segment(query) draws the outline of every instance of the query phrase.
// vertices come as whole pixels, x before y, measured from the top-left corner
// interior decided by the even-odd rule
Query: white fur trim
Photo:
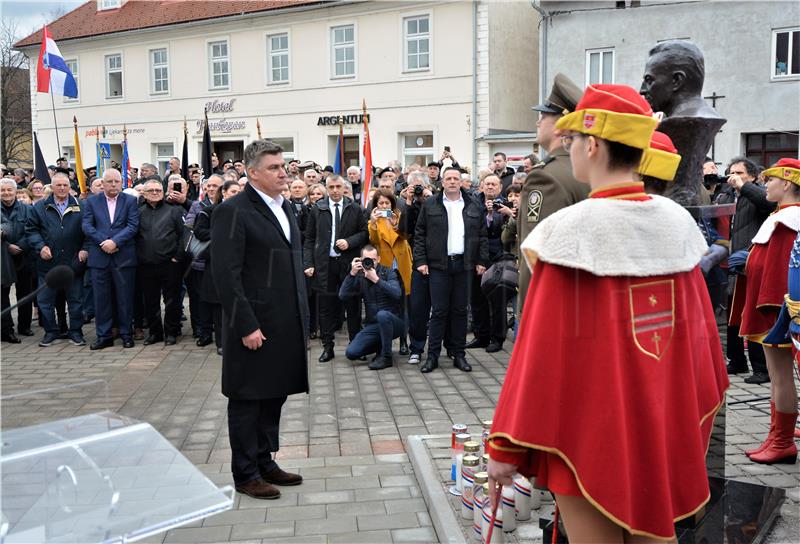
[[[532,268],[536,259],[552,264],[583,270],[599,276],[627,276],[642,277],[691,271],[708,251],[708,245],[691,215],[679,205],[664,197],[654,196],[648,201],[633,201],[590,198],[558,211],[544,220],[528,235],[521,247]]]
[[[764,244],[768,243],[777,224],[780,223],[792,230],[796,232],[800,231],[800,206],[790,206],[779,210],[768,217],[764,222],[752,240],[752,244]]]

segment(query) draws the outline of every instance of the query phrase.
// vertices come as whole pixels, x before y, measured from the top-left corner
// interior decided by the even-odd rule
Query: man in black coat
[[[467,372],[472,370],[465,357],[465,344],[467,324],[467,302],[474,271],[478,276],[482,275],[489,263],[486,229],[482,206],[461,188],[461,172],[453,167],[445,169],[443,176],[443,191],[425,201],[416,224],[413,254],[415,268],[423,275],[428,276],[432,310],[429,326],[428,357],[420,372],[427,373],[437,368],[445,327],[449,327],[450,350],[454,357],[454,367]]]
[[[309,209],[303,252],[305,273],[312,281],[312,287],[318,295],[320,328],[323,348],[319,361],[326,362],[333,359],[334,336],[339,320],[339,289],[350,269],[350,262],[360,255],[360,250],[369,240],[366,217],[361,207],[351,199],[343,196],[344,180],[335,174],[327,179],[328,197],[320,200]],[[360,329],[360,302],[356,297],[345,302],[349,337],[351,342]]]
[[[515,170],[507,166],[507,157],[505,153],[501,152],[496,152],[493,156],[493,173],[500,178],[502,186],[502,190],[501,192],[504,197],[507,193],[508,187],[512,184]]]
[[[211,269],[223,311],[223,351],[222,392],[228,399],[228,419],[232,458],[232,472],[237,491],[259,499],[276,499],[281,492],[272,485],[299,485],[303,479],[298,475],[286,473],[276,464],[272,453],[277,452],[281,409],[288,395],[309,391],[306,355],[308,311],[302,256],[301,235],[290,206],[280,194],[287,186],[287,176],[281,147],[267,140],[255,140],[244,150],[249,182],[241,193],[216,206],[213,214],[211,241]]]
[[[33,291],[35,268],[30,249],[27,245],[25,231],[27,222],[32,211],[32,207],[16,199],[17,184],[12,179],[4,178],[0,182],[0,196],[3,227],[3,244],[9,253],[4,255],[3,266],[7,268],[8,278],[3,282],[2,293],[2,309],[10,307],[10,296],[11,284],[15,285],[17,301]],[[18,307],[18,332],[25,336],[31,336],[32,301]],[[14,325],[11,313],[2,316],[2,342],[19,343],[22,342],[14,332]]]

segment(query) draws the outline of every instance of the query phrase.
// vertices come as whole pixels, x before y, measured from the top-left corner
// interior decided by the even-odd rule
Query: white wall
[[[743,132],[797,131],[800,124],[800,83],[796,81],[770,81],[772,29],[796,25],[800,18],[800,3],[764,1],[754,2],[719,2],[715,1],[655,6],[643,1],[643,7],[586,11],[554,16],[549,31],[547,69],[549,87],[556,72],[563,72],[581,86],[585,85],[586,49],[614,47],[616,60],[615,82],[639,88],[649,50],[660,40],[690,38],[705,54],[706,79],[703,94],[707,96],[715,92],[726,97],[718,101],[716,109],[728,122],[716,139],[716,159],[723,162],[744,151]],[[549,11],[593,7],[585,2],[543,2],[542,6]],[[603,1],[598,7],[610,4]]]

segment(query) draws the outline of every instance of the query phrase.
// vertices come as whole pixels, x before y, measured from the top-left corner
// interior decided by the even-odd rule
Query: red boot
[[[761,452],[750,456],[752,461],[764,464],[794,464],[797,459],[797,447],[793,441],[794,431],[798,416],[797,412],[787,413],[775,411],[775,431],[773,440],[767,448]]]
[[[753,455],[761,452],[765,450],[771,443],[774,438],[775,426],[775,407],[774,402],[770,401],[771,417],[771,421],[769,431],[767,436],[760,446],[754,449],[749,450],[745,451],[745,455],[749,457]]]

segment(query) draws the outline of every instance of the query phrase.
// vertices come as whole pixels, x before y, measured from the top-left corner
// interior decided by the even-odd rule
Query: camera
[[[710,173],[712,174],[705,174],[703,177],[703,184],[706,189],[710,189],[713,185],[718,184],[722,184],[727,183],[729,176],[722,175],[716,174]]]
[[[423,195],[424,189],[425,188],[421,185],[414,185],[413,190],[413,194],[415,197],[419,197]]]
[[[173,191],[177,192],[181,192],[182,188],[181,189],[181,184],[178,182],[172,182],[170,186],[170,190]]]
[[[361,261],[363,269],[365,270],[369,270],[373,269],[375,264],[373,259],[369,257],[363,257]]]
[[[507,204],[505,200],[501,198],[500,198],[493,200],[493,208],[497,208],[501,206],[507,206]]]
[[[379,210],[378,215],[378,217],[390,218],[392,215],[392,211],[390,210]]]

